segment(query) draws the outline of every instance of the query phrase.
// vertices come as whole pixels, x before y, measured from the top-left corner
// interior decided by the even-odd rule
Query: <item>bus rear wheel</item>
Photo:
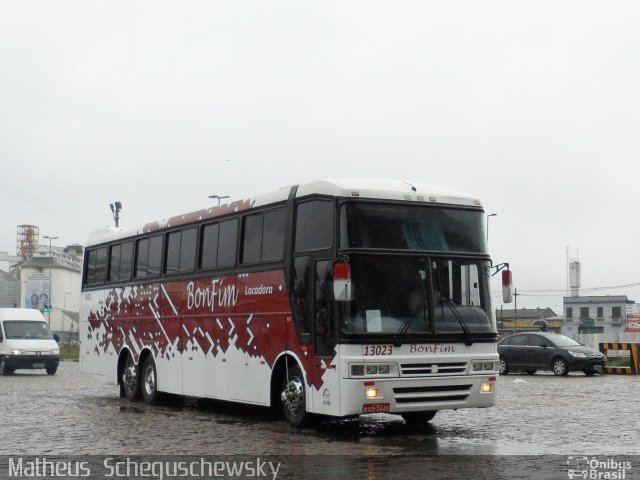
[[[141,382],[143,399],[150,404],[154,404],[158,403],[160,394],[159,394],[157,386],[157,372],[154,360],[152,356],[148,356],[143,365],[142,370]]]
[[[129,354],[123,369],[120,380],[122,389],[125,397],[126,398],[131,401],[139,400],[141,396],[139,376],[139,370],[131,355]]]
[[[309,420],[309,415],[306,409],[306,394],[303,375],[301,370],[297,364],[289,367],[288,372],[283,379],[280,398],[284,415],[289,424],[295,427],[303,426]]]
[[[406,423],[410,425],[413,425],[430,422],[436,415],[437,411],[426,411],[424,412],[410,412],[401,414],[402,418],[404,419]]]

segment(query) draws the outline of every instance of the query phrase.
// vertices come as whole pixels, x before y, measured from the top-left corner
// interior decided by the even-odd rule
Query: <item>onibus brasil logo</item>
[[[627,476],[632,467],[631,462],[612,458],[603,458],[584,456],[569,456],[567,459],[567,473],[569,479],[600,480],[624,480],[631,477]]]

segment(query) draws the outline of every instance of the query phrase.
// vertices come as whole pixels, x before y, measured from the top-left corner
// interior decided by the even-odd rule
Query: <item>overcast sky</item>
[[[239,199],[291,184],[332,177],[383,177],[435,184],[479,196],[490,214],[490,248],[494,262],[509,261],[519,293],[518,307],[550,307],[560,314],[567,281],[567,247],[582,260],[582,287],[599,289],[595,294],[623,294],[640,303],[640,287],[607,288],[640,283],[640,205],[640,3],[636,1],[329,1],[44,1],[0,0],[0,250],[15,254],[17,224],[39,225],[40,235],[59,236],[56,246],[85,242],[91,230],[112,224],[110,202],[122,201],[121,226],[130,227],[211,205],[208,195],[217,194]]]

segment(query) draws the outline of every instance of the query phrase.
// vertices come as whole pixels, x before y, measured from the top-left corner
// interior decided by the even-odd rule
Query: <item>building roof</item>
[[[26,261],[19,266],[22,268],[32,268],[43,269],[52,268],[65,269],[77,272],[81,272],[81,267],[79,264],[66,261],[58,258],[42,257],[34,257],[31,259]]]
[[[496,320],[502,320],[506,319],[511,320],[515,318],[519,320],[530,320],[545,319],[549,320],[552,317],[556,317],[556,313],[550,308],[541,308],[529,309],[524,308],[520,309],[517,309],[517,315],[515,314],[516,310],[512,309],[496,309]]]
[[[564,304],[591,304],[600,303],[598,304],[607,303],[636,303],[633,301],[628,299],[627,295],[620,295],[614,296],[610,295],[602,296],[583,296],[567,297],[563,297]]]

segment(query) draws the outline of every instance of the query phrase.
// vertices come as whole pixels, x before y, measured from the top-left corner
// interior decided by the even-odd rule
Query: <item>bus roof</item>
[[[426,184],[399,180],[364,178],[342,178],[321,180],[299,185],[296,195],[298,198],[316,194],[340,197],[407,201],[481,207],[481,202],[475,197],[460,192]],[[292,186],[285,186],[276,191],[254,197],[204,209],[146,224],[141,228],[126,229],[111,227],[106,227],[92,232],[87,243],[88,246],[107,242],[201,220],[218,217],[250,208],[286,201]]]

